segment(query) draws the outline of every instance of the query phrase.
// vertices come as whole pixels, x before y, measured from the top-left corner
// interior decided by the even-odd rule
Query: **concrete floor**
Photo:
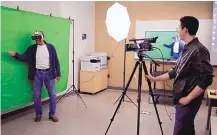
[[[67,97],[60,101],[57,105],[57,115],[60,120],[58,123],[54,123],[48,120],[48,104],[43,105],[43,117],[42,121],[38,123],[34,122],[34,109],[29,110],[17,115],[10,118],[4,119],[2,122],[2,135],[104,135],[107,128],[109,124],[115,110],[118,104],[113,105],[113,104],[121,94],[121,91],[113,90],[108,90],[93,96],[89,95],[81,95],[87,105],[86,109],[81,101],[77,96],[71,96]],[[126,102],[122,102],[120,109],[115,118],[108,132],[108,135],[136,135],[137,117],[137,108],[131,103]],[[148,103],[148,94],[142,94],[142,98],[141,111],[147,111],[151,113],[150,115],[145,114],[141,114],[140,125],[140,135],[161,135],[159,126],[153,104]],[[162,124],[164,135],[172,135],[174,123],[174,113],[175,111],[171,99],[166,99],[166,108],[169,114],[171,114],[172,122],[168,117],[165,108],[164,102],[164,98],[161,98],[160,102],[161,103],[157,105],[161,120],[163,124]],[[205,129],[207,114],[208,107],[203,104],[196,118],[195,124],[196,128],[196,135],[207,135],[207,131]],[[137,92],[128,92],[127,94],[135,103],[137,98]]]

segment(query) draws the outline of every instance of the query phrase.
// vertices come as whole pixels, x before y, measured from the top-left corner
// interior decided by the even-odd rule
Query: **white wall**
[[[74,2],[70,1],[66,2],[57,2],[59,1],[51,2],[45,2],[41,1],[35,2],[29,2],[25,1],[21,2],[16,1],[12,2],[6,1],[8,2],[1,2],[1,5],[7,7],[16,8],[18,4],[20,10],[22,10],[29,11],[49,15],[51,12],[53,16],[63,17],[66,18],[70,17],[75,20],[75,73],[75,84],[78,89],[79,77],[79,71],[80,65],[79,60],[80,56],[89,52],[93,52],[95,49],[94,50],[95,42],[95,35],[94,37],[95,31],[95,2]],[[72,85],[72,69],[73,71],[72,64],[72,46],[73,40],[72,29],[71,27],[70,46],[70,63],[69,72],[70,70],[68,85]],[[82,33],[87,33],[87,39],[86,41],[82,41]]]

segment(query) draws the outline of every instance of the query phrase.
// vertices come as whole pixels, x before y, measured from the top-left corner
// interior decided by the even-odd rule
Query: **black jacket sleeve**
[[[172,79],[176,77],[176,72],[175,68],[172,68],[171,71],[168,72],[169,76],[169,79]]]
[[[201,89],[206,90],[208,86],[212,84],[213,80],[213,69],[211,64],[210,63],[210,56],[209,51],[205,48],[203,47],[199,49],[196,56],[197,58],[197,62],[195,66],[196,70],[198,70],[200,75],[200,78],[198,83],[197,86],[199,86]]]

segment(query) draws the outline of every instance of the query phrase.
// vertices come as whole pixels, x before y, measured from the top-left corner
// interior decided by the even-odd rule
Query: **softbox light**
[[[126,7],[122,5],[117,2],[112,5],[112,6],[108,8],[106,17],[106,21],[105,21],[107,29],[108,34],[112,37],[118,42],[119,42],[124,39],[127,38],[131,22],[130,21],[130,20],[127,9]]]

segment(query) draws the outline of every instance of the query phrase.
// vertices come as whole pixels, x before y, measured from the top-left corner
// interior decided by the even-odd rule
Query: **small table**
[[[217,91],[217,90],[208,90],[208,94],[207,92],[208,96],[209,104],[208,111],[207,120],[207,124],[206,128],[208,131],[210,123],[210,119],[212,108],[213,107],[217,107],[217,95],[210,95],[210,91],[211,92]]]
[[[209,135],[217,135],[217,117],[213,116],[211,116],[211,120],[210,125],[211,127],[209,128],[211,128],[209,132]]]

